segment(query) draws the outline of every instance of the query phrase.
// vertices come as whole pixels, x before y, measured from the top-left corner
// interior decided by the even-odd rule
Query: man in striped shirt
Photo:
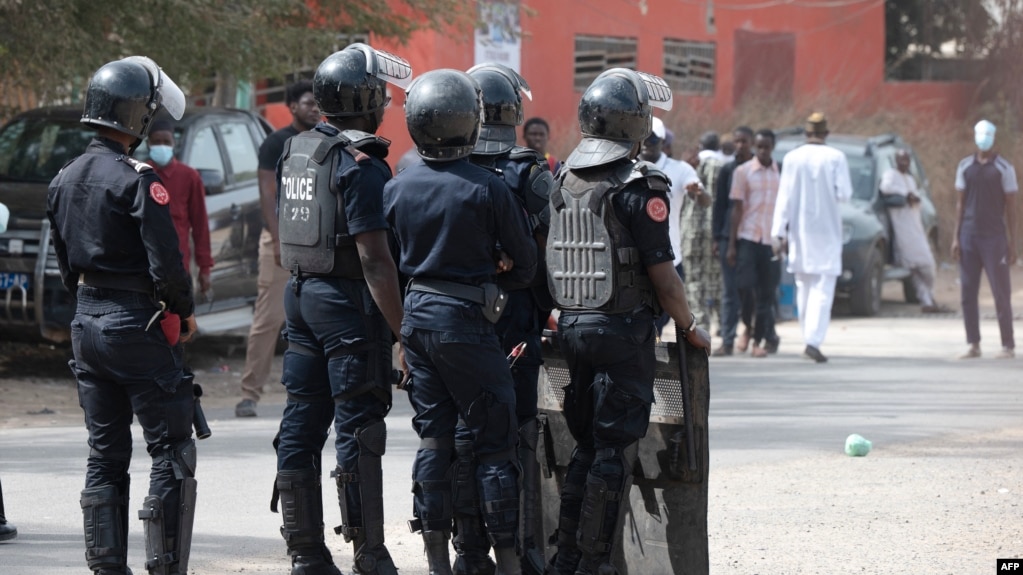
[[[771,235],[771,227],[779,185],[780,168],[771,156],[775,143],[775,133],[766,129],[756,132],[754,140],[755,156],[735,169],[729,198],[732,202],[729,242],[726,255],[729,265],[736,266],[739,291],[752,292],[755,303],[755,318],[751,356],[761,358],[777,351],[780,340],[775,331],[775,296],[780,276],[779,262],[774,256]]]

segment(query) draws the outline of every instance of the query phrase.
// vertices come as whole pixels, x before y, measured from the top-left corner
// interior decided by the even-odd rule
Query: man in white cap
[[[684,201],[687,196],[695,200],[699,200],[703,206],[710,206],[711,198],[703,189],[696,171],[687,163],[673,159],[663,152],[663,146],[666,135],[666,129],[662,120],[654,116],[652,120],[652,132],[642,144],[639,159],[652,163],[659,170],[667,175],[672,183],[669,195],[669,237],[674,255],[674,265],[681,278],[685,279],[686,274],[683,265],[683,251],[681,241],[680,222]],[[668,313],[664,313],[656,322],[659,336],[669,318]],[[697,324],[706,327],[697,317]],[[703,309],[698,306],[694,310]]]
[[[955,187],[958,192],[955,235],[951,247],[952,257],[960,262],[961,304],[969,349],[960,359],[977,358],[981,356],[979,322],[978,298],[981,270],[986,273],[994,299],[1001,337],[1002,350],[996,357],[1002,359],[1014,358],[1014,337],[1012,320],[1010,267],[1016,260],[1016,198],[1018,186],[1014,167],[994,150],[996,127],[990,121],[982,120],[975,125],[975,141],[978,151],[960,162],[956,172]]]
[[[841,151],[824,143],[829,132],[824,114],[817,112],[808,117],[806,128],[806,143],[787,153],[783,160],[771,231],[779,246],[788,243],[788,271],[794,274],[797,290],[799,316],[805,344],[804,356],[820,364],[828,360],[820,350],[829,325],[836,282],[842,270],[842,222],[838,204],[852,198],[852,188],[847,160]]]

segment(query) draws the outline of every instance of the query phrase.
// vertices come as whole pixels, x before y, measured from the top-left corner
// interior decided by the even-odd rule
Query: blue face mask
[[[160,166],[166,166],[173,158],[173,147],[165,145],[155,145],[150,147],[149,152],[150,159]]]
[[[975,142],[979,150],[986,152],[992,148],[995,140],[995,134],[989,132],[981,133],[979,132],[975,134]]]

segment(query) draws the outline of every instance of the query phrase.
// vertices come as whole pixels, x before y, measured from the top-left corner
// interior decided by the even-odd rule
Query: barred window
[[[671,39],[664,39],[664,78],[674,91],[701,94],[714,94],[716,68],[715,64],[716,54],[716,45],[712,42],[701,42]]]
[[[609,68],[620,67],[635,69],[637,62],[637,38],[599,36],[575,36],[575,55],[574,82],[575,90],[584,91],[600,73]]]

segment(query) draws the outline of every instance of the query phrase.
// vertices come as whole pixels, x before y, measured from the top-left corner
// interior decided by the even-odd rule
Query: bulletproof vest
[[[558,189],[551,194],[551,226],[547,244],[547,264],[550,289],[559,308],[566,310],[591,310],[609,313],[625,313],[647,304],[657,312],[659,308],[650,280],[631,233],[618,218],[612,205],[612,198],[633,181],[644,179],[650,189],[668,190],[668,178],[647,162],[638,162],[591,170],[561,170],[558,179]]]
[[[281,246],[281,265],[296,275],[328,276],[355,279],[363,279],[363,272],[354,237],[349,234],[343,194],[346,190],[336,188],[339,180],[352,182],[353,178],[344,178],[360,168],[360,163],[369,161],[369,156],[358,150],[359,145],[385,145],[384,141],[371,134],[350,130],[332,137],[317,130],[309,130],[295,135],[286,142],[281,164],[278,205],[279,235]]]
[[[505,180],[528,214],[532,231],[546,234],[550,221],[549,197],[554,185],[554,178],[544,157],[532,149],[516,146],[507,154],[505,162],[517,166],[516,181],[512,183],[506,175]],[[508,169],[499,161],[497,166],[507,174]]]

